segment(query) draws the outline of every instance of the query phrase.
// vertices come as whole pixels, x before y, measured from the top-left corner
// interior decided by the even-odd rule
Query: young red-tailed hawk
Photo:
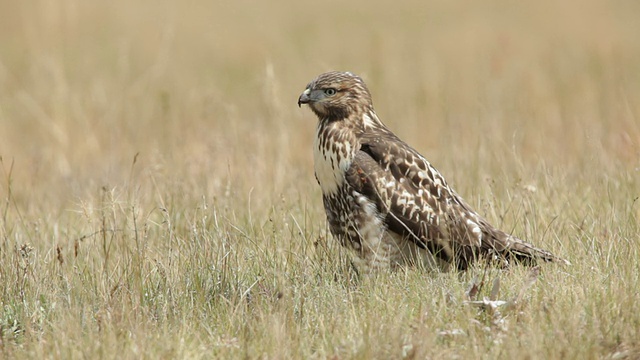
[[[328,72],[321,75],[308,84],[298,100],[298,105],[307,104],[319,119],[314,147],[315,175],[323,194],[323,201],[332,234],[344,245],[353,248],[364,263],[366,270],[397,265],[415,260],[417,255],[424,258],[430,252],[433,256],[462,270],[466,269],[471,262],[479,258],[500,260],[503,264],[515,259],[531,264],[537,259],[566,262],[547,251],[538,248],[492,226],[466,203],[447,183],[444,178],[425,158],[390,131],[379,119],[374,110],[370,93],[361,78],[349,72]]]

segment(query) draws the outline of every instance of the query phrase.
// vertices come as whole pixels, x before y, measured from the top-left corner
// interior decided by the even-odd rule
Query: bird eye
[[[325,91],[324,91],[326,95],[331,96],[335,94],[336,93],[336,89],[332,88],[327,88],[329,89],[325,89]]]

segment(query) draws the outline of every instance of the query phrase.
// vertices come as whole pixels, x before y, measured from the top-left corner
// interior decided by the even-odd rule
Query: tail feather
[[[466,270],[471,263],[475,261],[485,259],[495,263],[499,266],[508,266],[513,262],[533,266],[540,261],[559,263],[565,265],[572,265],[569,261],[555,255],[549,251],[537,247],[512,235],[506,233],[493,227],[485,221],[481,221],[482,231],[480,246],[474,244],[469,242],[453,244],[451,248],[453,251],[455,266],[462,271]],[[447,256],[444,260],[451,260]]]
[[[569,261],[557,256],[546,250],[536,247],[532,244],[524,241],[511,235],[503,234],[506,236],[502,239],[496,239],[496,242],[502,243],[500,247],[502,248],[501,254],[508,259],[512,258],[518,261],[526,263],[534,263],[538,260],[542,260],[548,262],[554,262],[566,265],[572,265]]]

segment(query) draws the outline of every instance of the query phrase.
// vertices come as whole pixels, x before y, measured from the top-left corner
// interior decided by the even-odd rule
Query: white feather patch
[[[363,122],[365,127],[371,128],[375,127],[375,123],[376,124],[373,120],[368,114],[364,114],[363,117]]]
[[[467,225],[471,228],[471,231],[475,236],[477,243],[476,247],[477,246],[482,246],[482,231],[478,225],[478,224],[471,220],[472,219],[467,219],[466,221]]]
[[[324,194],[335,194],[345,180],[345,174],[352,162],[351,155],[351,143],[346,143],[328,144],[323,148],[320,141],[320,134],[321,128],[318,127],[314,143],[314,167],[315,175]],[[328,150],[334,147],[336,151]]]

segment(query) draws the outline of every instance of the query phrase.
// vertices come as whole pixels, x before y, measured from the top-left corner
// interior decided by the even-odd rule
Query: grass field
[[[298,358],[338,359],[513,358],[640,358],[640,5],[634,1],[409,1],[393,3],[362,1],[126,1],[0,1],[0,357],[49,359]],[[311,78],[331,68],[359,73],[370,86],[379,117],[395,132],[425,155],[472,206],[498,226],[572,261],[571,267],[543,263],[538,274],[521,266],[502,271],[478,266],[464,273],[439,273],[413,267],[360,279],[350,267],[349,255],[328,235],[319,189],[314,180],[311,149],[316,121],[310,110],[296,107],[297,97]],[[487,298],[485,309],[468,302]],[[499,300],[509,301],[508,305],[491,308]]]

